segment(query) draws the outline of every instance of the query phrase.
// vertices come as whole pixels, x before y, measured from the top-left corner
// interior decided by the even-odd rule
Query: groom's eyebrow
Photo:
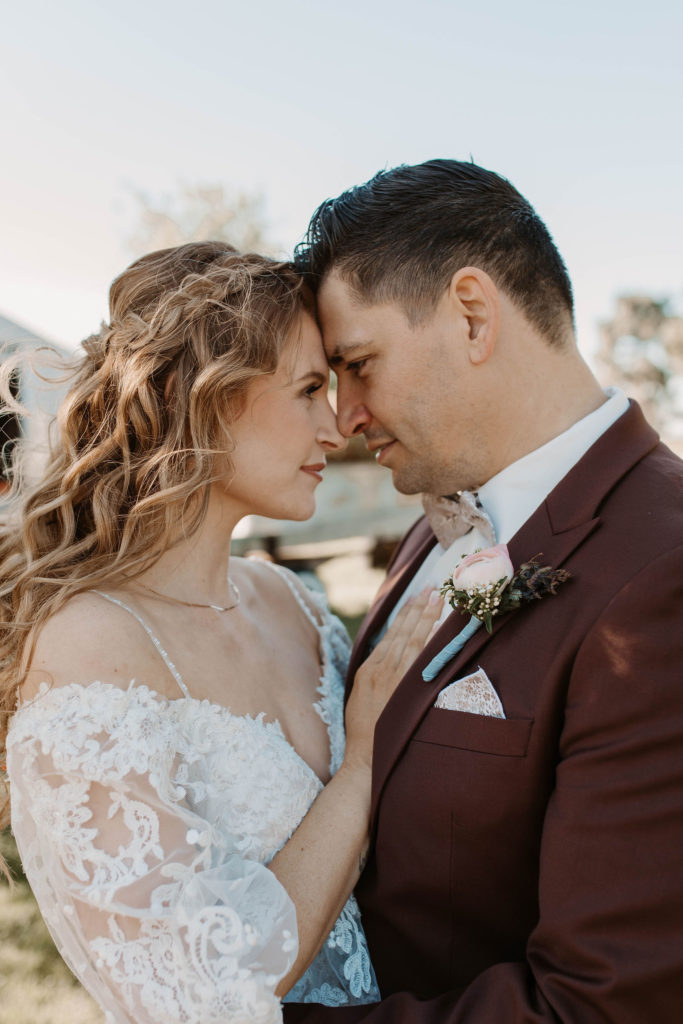
[[[371,342],[367,341],[362,342],[340,343],[336,345],[328,361],[331,366],[336,368],[345,363],[352,362],[354,354],[365,348]]]

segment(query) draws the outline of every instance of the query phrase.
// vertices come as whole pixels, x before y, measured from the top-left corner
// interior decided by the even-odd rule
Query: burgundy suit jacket
[[[375,735],[371,854],[357,893],[383,1001],[370,1007],[285,1006],[286,1023],[326,1024],[414,1022],[418,1024],[679,1024],[683,1021],[683,463],[660,443],[634,403],[628,411],[599,439],[528,520],[508,545],[514,566],[542,552],[544,564],[567,568],[573,576],[556,594],[495,619],[491,636],[482,628],[431,684],[421,680],[422,668],[466,623],[460,613],[451,614],[400,684],[378,722]],[[366,654],[368,645],[436,540],[423,518],[410,530],[391,565],[388,580],[360,632],[352,657],[350,679]],[[485,670],[504,705],[506,720],[432,707],[439,690],[480,666]]]

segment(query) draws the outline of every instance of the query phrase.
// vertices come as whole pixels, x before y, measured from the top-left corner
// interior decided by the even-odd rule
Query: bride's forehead
[[[296,377],[306,372],[318,372],[326,375],[328,370],[327,362],[320,332],[314,320],[309,315],[303,315],[300,321],[290,333],[283,346],[278,363],[277,371]]]

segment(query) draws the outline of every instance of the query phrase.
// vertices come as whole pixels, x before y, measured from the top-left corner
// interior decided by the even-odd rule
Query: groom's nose
[[[364,432],[371,421],[371,415],[368,409],[353,392],[352,388],[339,385],[337,393],[337,423],[340,433],[348,438],[355,436]]]

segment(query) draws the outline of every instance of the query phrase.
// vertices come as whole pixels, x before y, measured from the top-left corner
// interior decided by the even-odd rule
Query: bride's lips
[[[301,467],[302,471],[307,473],[311,475],[320,481],[322,480],[322,471],[324,470],[326,463],[320,463],[318,464],[314,464],[303,466]]]

